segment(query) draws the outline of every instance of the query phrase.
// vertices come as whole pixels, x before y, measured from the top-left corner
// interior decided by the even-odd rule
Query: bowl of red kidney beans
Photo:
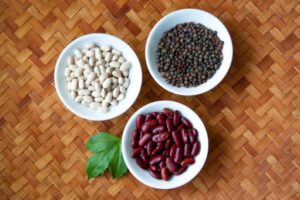
[[[201,170],[206,160],[208,151],[208,139],[206,130],[202,121],[196,113],[188,107],[177,102],[171,101],[158,101],[149,104],[141,108],[133,114],[127,123],[123,133],[122,144],[122,150],[125,163],[132,174],[140,181],[148,186],[160,189],[169,189],[181,186],[192,180]]]

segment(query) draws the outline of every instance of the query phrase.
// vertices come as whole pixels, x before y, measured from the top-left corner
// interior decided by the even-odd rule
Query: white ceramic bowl
[[[60,55],[56,63],[54,77],[56,90],[60,99],[63,103],[71,112],[80,117],[86,119],[95,121],[99,121],[111,119],[120,115],[130,108],[135,101],[140,91],[141,86],[142,82],[142,72],[140,63],[138,57],[130,46],[120,39],[114,36],[106,34],[98,33],[81,36],[73,41],[67,46],[65,48]],[[76,102],[71,98],[70,93],[67,89],[67,82],[65,77],[64,72],[67,67],[67,60],[68,56],[73,55],[76,48],[84,48],[85,44],[93,42],[99,45],[104,45],[109,44],[113,47],[121,51],[126,60],[132,63],[129,73],[130,84],[126,93],[126,97],[115,106],[110,106],[109,112],[103,114],[99,112],[81,104]]]
[[[188,107],[182,104],[172,101],[158,101],[149,104],[141,108],[133,114],[127,123],[125,128],[123,132],[122,141],[122,149],[124,160],[130,172],[141,182],[151,187],[161,189],[169,189],[178,187],[184,185],[190,181],[199,173],[203,166],[206,160],[208,152],[208,138],[206,130],[204,125],[198,115],[192,110]],[[132,139],[132,133],[135,128],[135,122],[138,115],[156,111],[161,112],[165,107],[180,111],[181,114],[191,121],[192,125],[198,130],[199,134],[198,138],[200,142],[201,146],[200,152],[195,158],[195,163],[188,167],[187,171],[180,175],[173,175],[171,179],[167,181],[155,179],[149,173],[149,172],[139,167],[136,162],[131,156],[132,149],[131,145]]]
[[[145,53],[147,66],[152,76],[157,83],[162,87],[170,92],[175,94],[187,96],[196,95],[206,92],[212,89],[220,83],[223,79],[229,70],[232,60],[233,50],[231,38],[226,28],[220,20],[211,14],[207,12],[201,10],[195,9],[183,9],[171,13],[162,18],[153,28],[148,37],[146,45]],[[222,63],[220,67],[213,76],[206,82],[196,87],[187,88],[181,87],[176,87],[168,84],[160,74],[157,68],[156,52],[158,44],[164,32],[169,30],[178,24],[184,23],[191,22],[200,23],[205,26],[213,30],[217,31],[218,36],[224,43],[223,49],[222,51],[223,55],[223,59]]]

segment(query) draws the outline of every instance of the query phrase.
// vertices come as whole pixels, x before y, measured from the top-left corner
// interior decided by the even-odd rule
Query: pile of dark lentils
[[[163,37],[160,40],[157,51],[158,70],[164,79],[170,84],[177,87],[195,87],[205,82],[214,75],[219,68],[223,59],[222,50],[224,42],[219,39],[216,32],[202,25],[202,24],[190,22],[176,25],[175,27],[164,33]]]

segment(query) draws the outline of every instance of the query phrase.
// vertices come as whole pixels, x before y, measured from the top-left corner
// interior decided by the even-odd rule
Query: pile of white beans
[[[77,102],[85,105],[100,112],[105,113],[109,111],[109,105],[117,105],[119,101],[123,100],[125,97],[126,91],[129,85],[129,80],[128,76],[131,63],[126,61],[121,52],[109,45],[97,46],[94,42],[86,45],[84,49],[76,49],[73,56],[68,57],[68,66],[65,71],[65,75],[67,82],[67,87],[70,92],[71,98]]]

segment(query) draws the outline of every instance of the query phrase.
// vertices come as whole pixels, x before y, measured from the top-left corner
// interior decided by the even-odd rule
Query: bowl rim
[[[128,169],[134,177],[142,183],[150,187],[158,189],[172,189],[180,187],[188,183],[194,179],[200,172],[203,168],[207,160],[208,153],[209,147],[209,142],[208,137],[207,130],[202,120],[196,112],[195,112],[189,107],[181,103],[175,101],[167,100],[163,100],[159,101],[155,101],[147,104],[137,110],[129,119],[126,124],[122,134],[122,141],[121,147],[124,161]],[[207,143],[207,148],[203,149],[203,146],[201,146],[201,150],[205,151],[203,156],[204,160],[203,164],[198,167],[196,172],[194,176],[191,176],[180,183],[174,185],[170,184],[165,187],[158,187],[155,185],[143,180],[134,170],[132,167],[132,164],[128,164],[131,162],[128,160],[132,158],[127,153],[125,157],[126,147],[125,140],[123,137],[129,137],[130,131],[130,124],[134,123],[135,126],[135,121],[136,117],[146,109],[149,107],[155,106],[157,104],[168,104],[170,103],[174,104],[176,105],[174,106],[179,105],[185,109],[189,110],[197,116],[197,120],[204,129],[202,133],[204,138],[202,141],[203,142]],[[197,162],[193,163],[197,165]],[[200,139],[199,140],[201,143]]]
[[[113,35],[112,35],[105,33],[92,33],[88,34],[82,35],[74,39],[66,46],[64,48],[61,52],[56,62],[54,72],[54,81],[55,89],[59,97],[59,98],[65,107],[74,114],[79,117],[87,120],[94,121],[104,121],[112,119],[117,117],[121,115],[127,111],[135,102],[140,92],[142,84],[143,78],[142,73],[143,75],[142,70],[139,58],[136,53],[129,44],[128,44],[123,40]],[[139,76],[141,77],[141,81],[137,84],[139,84],[137,89],[138,91],[136,94],[132,95],[131,94],[132,102],[128,104],[126,109],[123,111],[109,117],[104,117],[107,115],[103,115],[105,116],[101,118],[92,117],[88,115],[84,115],[80,112],[79,112],[70,105],[69,104],[65,99],[62,94],[62,91],[57,88],[59,88],[58,77],[59,76],[58,71],[59,65],[62,61],[65,54],[73,45],[89,37],[110,37],[119,42],[124,44],[124,45],[129,47],[137,58],[137,63],[140,70]]]
[[[200,9],[190,8],[185,8],[187,9],[182,9],[171,12],[166,15],[162,18],[155,24],[147,38],[145,50],[145,54],[146,64],[149,71],[152,77],[161,87],[170,92],[178,95],[185,96],[192,96],[202,94],[211,90],[221,83],[227,74],[230,68],[232,63],[233,53],[233,47],[232,40],[230,34],[228,30],[221,20],[219,18],[208,12]],[[225,70],[223,74],[221,74],[219,79],[209,87],[207,87],[201,90],[186,90],[186,92],[179,92],[176,88],[176,87],[171,85],[167,83],[164,83],[158,79],[154,72],[152,68],[153,66],[150,65],[150,58],[149,54],[150,48],[150,44],[153,38],[154,33],[163,22],[180,13],[184,13],[187,12],[198,12],[207,15],[212,18],[213,18],[218,21],[220,26],[224,29],[225,33],[228,34],[229,38],[228,43],[229,47],[227,51],[230,51],[229,57],[230,55],[228,66],[221,66],[227,69]],[[193,88],[197,88],[197,87],[205,85],[207,83],[203,83],[196,87],[191,87]],[[193,21],[192,18],[191,21]]]

